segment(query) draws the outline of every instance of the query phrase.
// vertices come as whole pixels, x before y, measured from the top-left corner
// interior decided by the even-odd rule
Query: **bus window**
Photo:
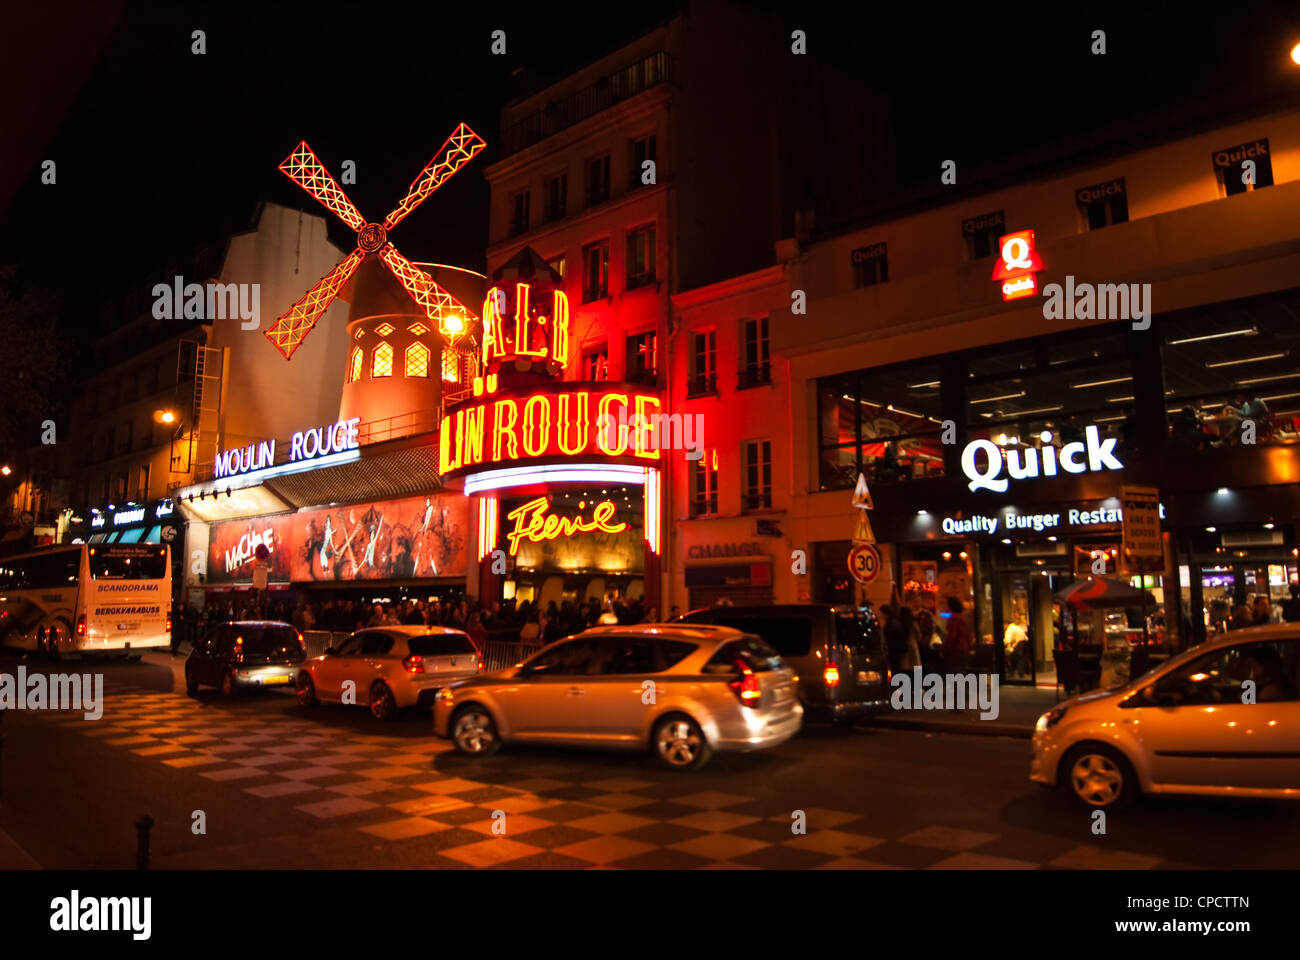
[[[167,575],[165,548],[141,545],[116,545],[90,548],[90,569],[93,580],[161,580]]]

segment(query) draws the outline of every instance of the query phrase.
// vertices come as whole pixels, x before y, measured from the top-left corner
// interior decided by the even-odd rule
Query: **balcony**
[[[770,362],[747,367],[739,372],[737,378],[737,390],[746,390],[771,383],[771,371]]]
[[[718,394],[716,373],[694,377],[687,383],[687,399]]]
[[[667,54],[661,50],[618,71],[600,78],[596,82],[561,99],[549,103],[543,108],[518,120],[503,130],[501,140],[503,157],[508,157],[618,103],[669,80],[669,60]]]

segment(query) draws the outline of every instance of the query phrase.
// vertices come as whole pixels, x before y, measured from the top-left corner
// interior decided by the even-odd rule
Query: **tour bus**
[[[170,648],[172,582],[169,544],[108,544],[98,543],[56,547],[0,559],[0,643],[50,656],[68,653],[103,654],[138,660],[140,650]]]

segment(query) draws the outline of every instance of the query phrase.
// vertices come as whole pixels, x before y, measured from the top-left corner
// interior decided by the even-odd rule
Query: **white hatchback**
[[[1064,701],[1038,719],[1034,738],[1030,779],[1041,784],[1062,787],[1089,809],[1115,809],[1129,803],[1141,793],[1215,795],[1300,799],[1300,623],[1249,628],[1227,633],[1179,655],[1119,689],[1080,695]]]
[[[297,678],[298,700],[304,706],[313,706],[322,701],[368,706],[372,714],[379,720],[393,720],[399,710],[410,706],[431,707],[438,690],[453,682],[476,676],[484,667],[483,657],[471,638],[464,631],[436,626],[386,626],[361,629],[321,656],[304,661]]]

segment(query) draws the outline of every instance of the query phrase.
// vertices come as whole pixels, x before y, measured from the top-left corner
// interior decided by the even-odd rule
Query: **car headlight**
[[[1069,708],[1065,705],[1058,705],[1039,717],[1035,727],[1036,732],[1044,732],[1052,727],[1062,719]]]

